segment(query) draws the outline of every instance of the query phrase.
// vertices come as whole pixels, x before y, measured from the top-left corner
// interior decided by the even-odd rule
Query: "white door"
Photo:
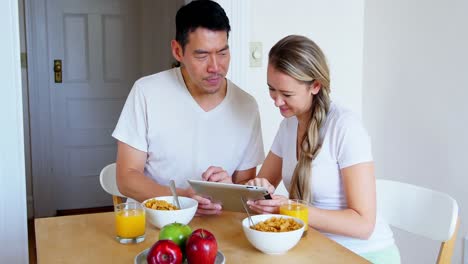
[[[34,212],[35,217],[53,216],[56,210],[97,207],[112,204],[111,197],[101,189],[98,177],[100,170],[106,165],[116,160],[116,145],[111,135],[131,86],[137,78],[169,68],[173,61],[170,49],[170,41],[175,35],[175,14],[179,7],[184,4],[184,0],[26,0],[26,9],[30,11],[27,17],[28,66],[30,106],[31,147]],[[248,0],[220,0],[230,18],[233,31],[230,35],[232,57],[229,77],[242,86],[246,83],[247,68],[243,62],[248,57],[246,52],[248,32]],[[61,84],[54,81],[53,60],[62,60],[63,79]]]
[[[137,76],[138,62],[135,48],[137,44],[131,34],[136,30],[125,1],[113,0],[48,0],[47,5],[48,52],[50,65],[56,60],[62,60],[62,82],[56,82],[54,77],[50,78],[49,85],[51,120],[52,166],[55,206],[57,210],[96,207],[112,204],[111,196],[103,191],[99,183],[99,172],[106,165],[115,161],[116,153],[116,145],[111,135],[129,91]]]

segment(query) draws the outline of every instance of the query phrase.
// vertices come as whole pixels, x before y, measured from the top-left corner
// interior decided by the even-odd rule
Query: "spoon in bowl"
[[[173,198],[175,201],[176,205],[178,209],[181,209],[180,203],[178,197],[177,192],[176,194],[176,189],[174,180],[170,180],[170,189],[172,193],[173,197]]]
[[[248,216],[249,221],[252,227],[253,226],[255,225],[252,219],[250,214],[243,197],[241,197],[242,204]]]

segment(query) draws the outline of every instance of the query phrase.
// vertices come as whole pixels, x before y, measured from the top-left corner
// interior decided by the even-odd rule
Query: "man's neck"
[[[183,67],[181,67],[181,72],[187,89],[193,98],[202,109],[206,112],[208,112],[217,107],[224,99],[227,93],[227,82],[226,78],[224,78],[222,86],[223,87],[214,93],[208,93],[204,92],[200,89],[197,89],[195,85],[191,80],[187,73]]]

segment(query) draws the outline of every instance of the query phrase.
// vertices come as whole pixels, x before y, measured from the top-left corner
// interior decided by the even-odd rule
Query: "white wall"
[[[468,198],[466,194],[468,179],[464,166],[467,162],[468,136],[468,105],[465,101],[468,97],[468,1],[458,0],[374,0],[366,1],[365,22],[365,45],[363,105],[363,117],[372,137],[377,176],[381,178],[395,179],[431,188],[448,193],[458,201],[462,220],[453,263],[461,263],[462,255],[462,238],[467,232],[467,212]],[[435,263],[439,244],[402,232],[396,232],[396,238],[402,254],[403,263]]]
[[[0,230],[1,237],[0,258],[2,263],[28,263],[26,188],[24,160],[23,127],[20,57],[19,30],[18,25],[18,0],[0,1],[0,32],[2,32],[2,40],[0,44],[0,80],[2,80],[2,96],[0,96],[0,122],[1,126],[0,135]]]
[[[263,43],[263,62],[262,67],[249,69],[249,85],[243,88],[253,95],[259,104],[264,138],[265,153],[268,153],[282,117],[269,96],[266,80],[266,71],[268,51],[276,42],[287,35],[294,34],[304,35],[315,41],[323,50],[328,59],[331,72],[332,99],[340,102],[360,114],[361,110],[362,65],[363,61],[364,1],[360,0],[343,1],[339,0],[291,0],[285,1],[251,0],[251,41]]]

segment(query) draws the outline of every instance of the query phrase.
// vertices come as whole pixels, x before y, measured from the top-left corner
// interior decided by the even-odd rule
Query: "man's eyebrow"
[[[194,50],[194,53],[197,54],[205,54],[210,53],[208,51],[204,50],[196,49],[198,50]]]
[[[225,47],[218,51],[218,52],[222,52],[228,50],[229,49],[229,45],[226,45]]]
[[[193,51],[195,52],[193,53],[198,54],[207,54],[210,52],[205,50],[199,49],[197,49]],[[226,45],[226,46],[222,48],[223,49],[217,51],[217,53],[225,51],[229,49],[229,45]]]

